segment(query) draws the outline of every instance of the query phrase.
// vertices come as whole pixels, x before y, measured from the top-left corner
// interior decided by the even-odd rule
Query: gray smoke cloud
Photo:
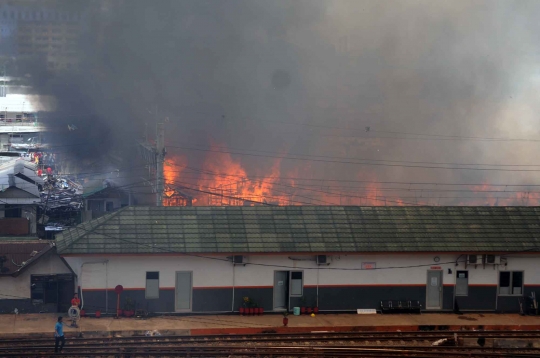
[[[538,40],[540,5],[537,1],[416,1],[384,2],[353,0],[235,1],[120,0],[79,3],[89,18],[86,42],[81,46],[83,64],[80,73],[58,77],[36,76],[39,89],[56,95],[60,103],[56,121],[77,124],[80,133],[56,136],[55,141],[93,142],[94,153],[133,143],[147,125],[151,134],[157,119],[166,119],[169,153],[185,156],[191,167],[202,168],[206,156],[220,154],[176,147],[203,148],[219,145],[265,156],[261,151],[335,157],[347,162],[357,159],[402,161],[387,164],[404,165],[403,161],[506,164],[535,164],[536,143],[454,139],[407,135],[403,133],[417,133],[477,137],[537,138],[539,130],[537,91],[540,84]],[[283,159],[280,163],[280,176],[322,179],[416,182],[509,184],[538,183],[538,172],[449,170],[395,166],[361,166],[345,163],[294,161]],[[424,196],[419,202],[434,204],[468,204],[474,201],[455,197],[469,193],[427,193],[436,186],[404,186],[401,192],[386,192],[378,185],[377,201],[348,202],[354,204],[383,203],[378,197],[387,197],[389,205],[396,197]],[[232,155],[252,175],[269,174],[276,158]],[[310,192],[296,192],[303,197],[318,196],[330,186],[349,185],[321,180]],[[348,196],[374,195],[373,188],[353,190]],[[74,152],[82,157],[92,152],[82,147]],[[127,156],[134,158],[133,150],[124,147]],[[474,204],[494,204],[480,198]],[[519,199],[512,204],[534,203]],[[426,192],[406,191],[422,187]]]

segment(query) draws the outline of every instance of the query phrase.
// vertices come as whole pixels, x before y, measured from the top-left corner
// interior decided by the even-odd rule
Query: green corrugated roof
[[[367,207],[339,206],[261,207],[128,207],[65,231],[57,236],[57,249],[60,254],[106,254],[159,253],[169,252],[194,253],[336,252],[499,252],[540,251],[540,207]]]

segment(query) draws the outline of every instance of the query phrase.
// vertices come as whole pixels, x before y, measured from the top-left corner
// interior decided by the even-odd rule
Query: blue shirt
[[[63,324],[61,322],[57,322],[55,326],[55,336],[59,336],[60,337],[64,336],[63,329]]]

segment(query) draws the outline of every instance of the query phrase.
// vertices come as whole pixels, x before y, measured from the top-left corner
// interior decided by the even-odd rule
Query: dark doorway
[[[71,306],[71,300],[73,297],[75,291],[73,275],[56,275],[60,276],[58,280],[58,312],[67,312]]]
[[[31,294],[32,304],[39,307],[41,311],[66,313],[70,307],[74,291],[74,279],[72,274],[64,274],[60,275],[31,275]]]

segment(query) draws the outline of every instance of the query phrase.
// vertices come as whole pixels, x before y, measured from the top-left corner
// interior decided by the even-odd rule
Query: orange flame
[[[179,184],[182,171],[186,168],[187,160],[184,156],[176,155],[167,158],[164,164],[164,178],[165,184],[162,202],[164,206],[183,206],[190,205],[189,199],[181,195],[175,190],[175,186]]]
[[[234,160],[229,153],[220,153],[216,155],[211,154],[207,156],[203,165],[203,172],[199,180],[199,189],[203,192],[212,192],[216,195],[209,194],[205,204],[210,205],[251,205],[265,203],[283,205],[289,200],[283,196],[273,194],[275,183],[279,180],[281,159],[276,159],[273,164],[269,169],[270,173],[264,176],[255,176],[251,179],[246,171],[239,162]],[[218,151],[216,145],[211,148]]]
[[[192,178],[181,176],[187,165],[187,157],[179,155],[168,157],[164,166],[165,190],[163,204],[168,206],[187,205],[227,206],[232,205],[345,205],[368,206],[443,205],[477,205],[498,206],[521,205],[540,205],[540,193],[523,191],[506,192],[502,189],[497,194],[498,188],[486,183],[474,186],[467,186],[469,193],[467,199],[462,199],[458,196],[450,197],[442,195],[437,191],[402,188],[395,189],[380,183],[374,174],[364,171],[359,173],[357,179],[363,183],[358,187],[345,188],[339,181],[326,180],[316,180],[307,174],[313,171],[309,163],[299,163],[282,176],[281,158],[274,159],[272,163],[264,169],[254,173],[249,173],[239,160],[235,160],[230,153],[221,152],[223,146],[212,145],[211,150],[206,156],[199,174]],[[188,198],[175,186],[185,186],[194,198]],[[190,179],[197,180],[191,184],[182,183]]]

